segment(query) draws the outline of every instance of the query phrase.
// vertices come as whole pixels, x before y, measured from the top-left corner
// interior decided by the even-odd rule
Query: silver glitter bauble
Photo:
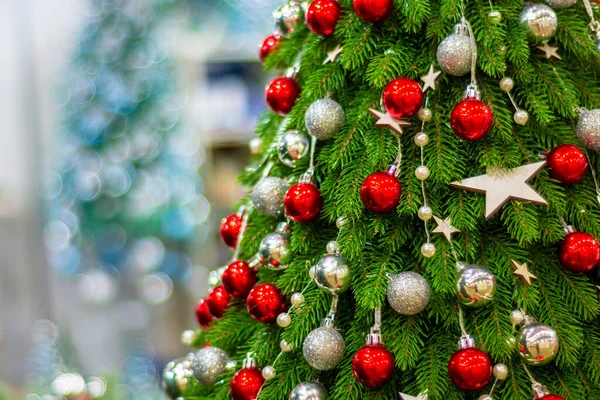
[[[526,32],[528,39],[532,42],[542,42],[550,39],[554,36],[557,26],[557,18],[556,14],[549,6],[542,4],[531,4],[526,5],[520,16],[520,25]]]
[[[340,130],[345,120],[345,115],[344,111],[340,105],[334,101],[326,98],[318,100],[311,104],[307,110],[305,116],[305,124],[309,134],[314,137],[321,140],[326,140],[335,136]]]
[[[290,394],[289,399],[292,400],[328,400],[328,393],[325,387],[321,383],[317,382],[304,382],[297,385]]]
[[[211,386],[218,381],[219,377],[225,370],[228,360],[228,356],[222,349],[215,347],[206,347],[199,350],[194,356],[192,363],[193,374],[199,382],[207,386]]]
[[[595,151],[600,151],[600,109],[596,109],[592,110],[582,110],[580,116],[577,126],[576,131],[578,137],[587,149]]]
[[[310,147],[310,137],[304,132],[297,130],[290,130],[280,137],[277,144],[277,148],[278,156],[282,163],[291,167],[295,167],[295,162],[304,157],[308,154]]]
[[[292,254],[289,248],[289,235],[286,230],[287,228],[281,228],[276,232],[271,233],[264,237],[259,246],[258,255],[261,264],[271,269],[278,270],[282,270],[287,268],[292,259]],[[288,226],[284,222],[283,225]]]
[[[547,364],[555,358],[558,352],[559,344],[557,333],[554,329],[547,325],[539,323],[533,322],[522,327],[518,333],[517,338],[519,353],[523,361],[527,364],[537,366]]]
[[[320,287],[334,293],[342,293],[350,287],[351,281],[351,272],[346,260],[341,254],[327,254],[319,261],[317,265],[311,268],[311,275],[319,287]]]
[[[191,362],[185,358],[179,358],[168,363],[165,367],[162,373],[162,385],[163,389],[169,398],[175,399],[181,396],[188,386],[193,375],[191,367]]]
[[[429,303],[431,292],[428,282],[419,273],[408,271],[395,275],[391,276],[387,290],[387,299],[392,308],[397,312],[403,315],[414,315],[424,310]]]
[[[284,4],[275,11],[273,13],[274,22],[276,31],[280,33],[281,36],[286,37],[292,32],[302,16],[303,12],[299,1],[292,0]]]
[[[457,284],[457,290],[462,303],[467,306],[476,307],[482,306],[492,301],[496,288],[496,282],[495,277],[492,272],[485,268],[477,265],[470,265],[462,269],[459,273]]]
[[[450,75],[457,76],[461,76],[466,74],[471,71],[472,55],[472,39],[468,36],[465,25],[456,24],[453,33],[442,41],[438,47],[437,52],[437,60],[442,70]]]
[[[281,217],[284,212],[283,199],[289,187],[288,183],[282,179],[275,177],[266,177],[257,183],[252,192],[252,202],[257,211],[265,215],[275,217]]]
[[[314,368],[321,371],[334,369],[341,361],[345,353],[345,342],[343,337],[335,328],[323,326],[310,332],[305,339],[303,343],[303,354],[308,363]]]
[[[576,4],[578,0],[545,0],[546,3],[550,6],[559,9],[563,9],[568,8]]]

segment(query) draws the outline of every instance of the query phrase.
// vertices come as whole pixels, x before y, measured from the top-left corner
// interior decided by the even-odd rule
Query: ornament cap
[[[459,349],[463,349],[476,348],[476,346],[475,339],[470,335],[463,335],[460,339],[458,343]]]
[[[367,346],[371,346],[384,345],[384,340],[382,335],[380,331],[380,329],[372,327],[369,334],[367,335],[366,340],[366,344]]]
[[[329,328],[334,329],[335,327],[335,315],[330,315],[325,318],[322,323],[321,326],[325,328]]]
[[[255,359],[248,355],[243,361],[242,365],[242,369],[253,368],[258,368],[258,365]]]
[[[313,182],[313,171],[306,171],[299,179],[299,183],[307,183],[312,184]]]
[[[547,389],[541,384],[537,382],[535,382],[532,386],[536,399],[541,399],[545,396],[549,395],[549,393]]]
[[[453,34],[464,36],[469,36],[468,30],[467,26],[463,23],[462,22],[455,25],[454,24],[453,30]]]
[[[574,227],[570,225],[566,225],[564,228],[564,233],[568,235],[576,232],[577,231]]]
[[[256,270],[258,271],[262,265],[262,263],[260,259],[256,254],[255,256],[253,256],[248,260],[248,264],[250,268],[251,269]]]
[[[280,233],[286,234],[290,234],[289,233],[291,229],[290,225],[286,222],[279,222],[276,231]]]
[[[389,174],[394,176],[397,177],[400,175],[400,171],[399,164],[398,162],[395,162],[391,164],[387,171]]]
[[[533,324],[537,322],[536,319],[528,315],[525,315],[524,322],[524,326]]]
[[[472,99],[481,100],[482,98],[481,92],[477,86],[476,84],[472,83],[468,85],[466,90],[465,91],[463,96],[463,100],[466,99]]]
[[[456,267],[458,271],[462,271],[464,269],[468,267],[468,265],[462,262],[456,262]]]

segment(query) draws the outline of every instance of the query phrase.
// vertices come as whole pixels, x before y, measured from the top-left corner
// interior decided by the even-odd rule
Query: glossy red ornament
[[[377,389],[383,386],[392,379],[394,372],[394,357],[392,353],[382,345],[378,344],[376,345],[368,345],[360,349],[355,355],[352,362],[352,366],[353,372],[358,381],[366,387],[370,389]]]
[[[488,383],[492,375],[492,367],[490,359],[486,353],[476,348],[467,348],[459,350],[453,354],[449,362],[448,368],[449,376],[453,384],[462,390],[471,391],[476,391],[485,387]]]
[[[260,370],[254,366],[249,368],[244,368],[237,372],[233,377],[230,384],[230,392],[233,400],[255,400],[265,380],[264,379]]]
[[[273,323],[277,318],[277,316],[285,310],[285,298],[279,289],[271,283],[265,283],[256,286],[249,293],[246,301],[248,311],[254,319],[260,322],[267,323]]]
[[[265,93],[266,103],[272,111],[280,115],[287,115],[292,109],[301,90],[299,85],[295,79],[287,77],[280,77],[272,81],[268,86]]]
[[[229,305],[231,300],[231,296],[225,289],[222,285],[218,285],[209,294],[206,299],[207,304],[211,314],[216,318],[221,318]]]
[[[369,23],[380,23],[389,17],[393,10],[394,5],[393,0],[353,0],[353,6],[354,10],[361,19]]]
[[[220,232],[222,239],[226,245],[232,248],[236,246],[239,233],[241,229],[242,223],[242,216],[235,214],[233,214],[221,220]]]
[[[281,38],[277,35],[271,35],[266,37],[260,47],[259,56],[261,62],[264,62],[268,55],[272,52],[277,49]]]
[[[375,213],[388,213],[392,211],[397,207],[402,191],[401,185],[395,176],[387,172],[377,172],[368,176],[362,184],[360,192],[361,199],[366,208]]]
[[[457,136],[464,140],[475,141],[480,139],[489,133],[493,122],[493,116],[491,111],[488,106],[481,101],[475,98],[466,98],[455,106],[451,113],[450,120],[450,124],[453,131]]]
[[[222,283],[228,294],[240,299],[245,299],[258,280],[256,271],[250,267],[248,263],[244,261],[239,260],[230,263],[223,273],[222,278]]]
[[[284,198],[284,206],[287,216],[294,221],[300,223],[304,223],[309,222],[317,218],[322,208],[323,202],[319,189],[313,183],[298,183],[291,186]]]
[[[549,394],[551,395],[546,395],[542,397],[539,397],[538,400],[566,400],[562,397],[557,395]]]
[[[196,317],[198,322],[201,327],[205,329],[209,328],[210,324],[211,324],[214,318],[209,309],[207,303],[205,299],[202,299],[197,302],[195,313],[196,311]]]
[[[583,232],[572,232],[567,235],[561,244],[559,251],[559,260],[562,267],[571,272],[577,274],[587,273],[593,269],[600,259],[600,246],[597,240],[592,236]]]
[[[419,84],[415,81],[411,79],[402,77],[391,81],[384,89],[382,97],[384,106],[387,112],[393,117],[399,119],[410,118],[417,114],[424,102],[424,94]]]
[[[547,154],[546,158],[547,164],[550,169],[550,176],[555,179],[564,184],[569,185],[578,183],[583,177],[587,171],[588,163],[587,158],[584,152],[576,146],[568,144],[564,144],[555,148]]]
[[[336,26],[340,18],[341,12],[341,7],[337,0],[314,0],[309,6],[306,13],[306,23],[309,29],[318,35],[327,36],[331,36],[335,31]]]

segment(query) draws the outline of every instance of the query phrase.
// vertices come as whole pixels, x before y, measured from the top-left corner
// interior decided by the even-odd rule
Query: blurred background
[[[170,360],[187,352],[180,339],[181,331],[195,328],[195,301],[206,294],[208,272],[226,263],[231,255],[219,239],[219,220],[231,213],[244,192],[235,179],[248,160],[253,125],[264,108],[263,91],[268,78],[256,56],[262,39],[272,32],[272,12],[281,0],[0,0],[0,274],[0,399],[164,399],[157,380],[161,369]]]

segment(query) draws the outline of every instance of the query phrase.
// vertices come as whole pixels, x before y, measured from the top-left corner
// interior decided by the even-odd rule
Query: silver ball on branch
[[[586,148],[595,151],[600,151],[600,109],[588,110],[582,109],[580,112],[580,117],[576,129],[576,134]]]
[[[429,141],[429,137],[427,133],[423,132],[420,132],[415,135],[414,140],[415,144],[419,147],[423,147],[427,145]]]
[[[525,125],[528,121],[529,117],[529,113],[526,110],[522,109],[518,109],[514,114],[514,120],[517,124],[521,125]]]
[[[264,237],[259,246],[258,257],[262,265],[274,270],[282,270],[287,268],[292,260],[292,253],[289,248],[289,233],[286,231],[289,229],[286,223],[282,223],[276,232],[273,232]]]
[[[182,394],[187,388],[193,375],[190,361],[185,358],[176,359],[168,363],[163,370],[161,383],[163,389],[169,398],[176,399],[182,395]]]
[[[559,9],[563,9],[568,8],[576,4],[578,0],[545,0],[546,3],[550,6]]]
[[[289,187],[288,183],[281,178],[273,177],[266,177],[257,183],[252,192],[252,202],[257,211],[258,211],[262,214],[273,217],[282,217],[284,212],[283,199]]]
[[[308,363],[314,368],[321,371],[330,370],[336,367],[342,359],[345,353],[345,342],[343,337],[336,329],[331,326],[324,326],[313,330],[308,334],[303,343],[303,354]]]
[[[520,16],[520,25],[525,31],[529,40],[534,43],[546,41],[552,38],[555,34],[558,22],[556,14],[548,5],[531,3],[526,5]]]
[[[518,333],[517,338],[519,353],[522,359],[526,364],[534,366],[544,365],[552,361],[557,355],[559,348],[559,342],[557,332],[549,326],[541,323],[531,322],[522,327]]]
[[[433,243],[427,242],[428,243],[424,243],[421,247],[421,253],[424,257],[429,258],[433,257],[437,251],[436,247]]]
[[[472,40],[468,35],[466,26],[462,24],[458,24],[454,26],[453,33],[442,41],[438,47],[437,52],[437,60],[442,70],[450,75],[457,76],[461,76],[467,74],[471,69],[472,57],[473,51]]]
[[[328,393],[325,387],[321,383],[317,382],[304,382],[299,384],[294,388],[290,394],[289,399],[292,400],[328,400]]]
[[[395,311],[403,315],[414,315],[424,310],[430,302],[431,290],[429,284],[419,273],[408,271],[396,275],[392,275],[388,284],[387,293],[387,298],[390,305]]]
[[[291,167],[295,167],[297,161],[304,157],[308,154],[310,147],[310,137],[304,132],[297,130],[290,130],[283,134],[279,139],[277,145],[277,151],[280,161],[286,165]]]
[[[350,269],[346,260],[341,254],[327,254],[316,265],[312,267],[310,273],[313,278],[319,287],[333,293],[342,293],[350,287],[352,278]]]
[[[514,87],[514,82],[512,78],[508,77],[503,77],[500,81],[499,85],[501,90],[507,93],[511,91]]]
[[[309,106],[305,115],[305,124],[309,134],[317,139],[324,140],[330,139],[336,135],[340,130],[345,120],[345,113],[341,106],[336,102],[330,99],[326,98],[315,101]]]
[[[477,265],[469,265],[460,270],[457,285],[457,291],[461,300],[464,305],[472,307],[480,307],[492,301],[496,288],[496,282],[495,277],[492,272],[485,268]]]
[[[273,14],[276,31],[280,33],[283,37],[287,37],[292,32],[302,16],[303,12],[299,1],[292,0],[280,6]]]
[[[218,381],[220,375],[225,371],[228,361],[228,356],[222,349],[210,346],[211,347],[205,347],[199,350],[194,356],[191,364],[194,375],[199,382],[207,386],[211,386]]]
[[[497,379],[502,380],[506,380],[509,374],[509,370],[507,366],[504,364],[496,364],[493,368],[493,374]]]
[[[423,206],[418,209],[418,216],[420,220],[426,221],[430,220],[433,216],[433,212],[432,208],[426,205]]]

